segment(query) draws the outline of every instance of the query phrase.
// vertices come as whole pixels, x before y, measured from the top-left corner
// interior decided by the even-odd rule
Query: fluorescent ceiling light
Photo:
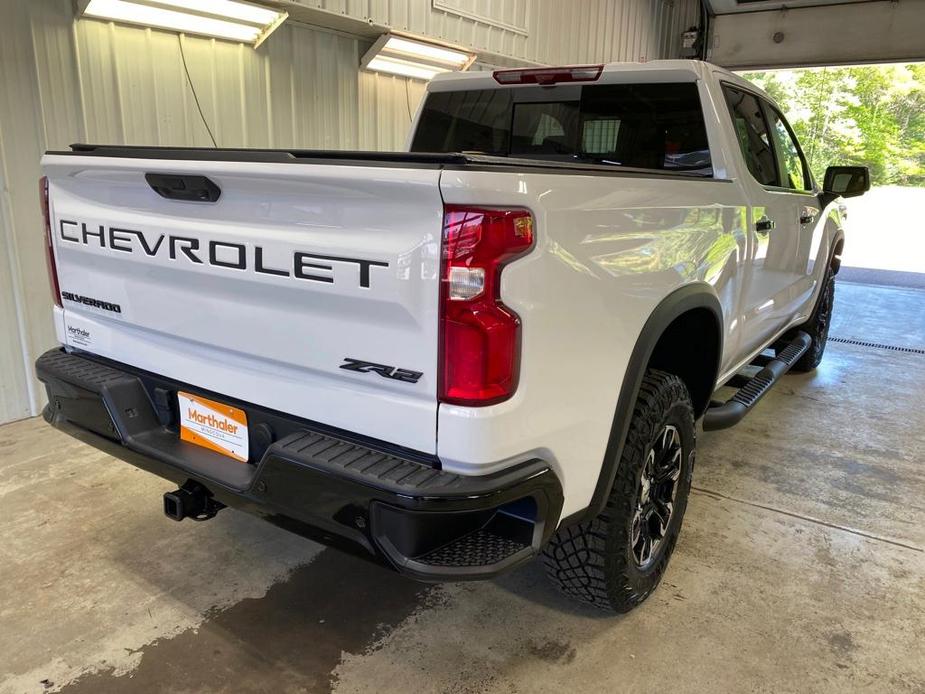
[[[366,69],[379,72],[383,72],[391,74],[425,80],[430,80],[436,75],[443,72],[448,72],[448,69],[429,66],[424,64],[412,63],[391,58],[384,56],[380,56],[372,59],[367,65]]]
[[[398,53],[414,58],[418,58],[443,64],[454,69],[461,69],[471,61],[472,54],[394,36],[390,36],[382,50],[383,53]]]
[[[208,36],[251,44],[256,48],[288,17],[288,13],[278,11],[236,0],[89,0],[83,11],[83,16],[164,29],[185,33]]]
[[[474,53],[459,49],[391,34],[385,34],[379,38],[364,56],[361,62],[361,68],[368,70],[418,79],[429,80],[437,74],[457,70],[466,70],[476,58]]]

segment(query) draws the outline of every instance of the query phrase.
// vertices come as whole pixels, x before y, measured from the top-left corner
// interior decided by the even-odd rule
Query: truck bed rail
[[[640,177],[666,179],[688,179],[726,182],[730,181],[687,171],[646,169],[582,161],[561,161],[489,155],[472,152],[441,153],[332,150],[271,149],[107,145],[75,143],[70,145],[71,150],[47,151],[47,155],[85,156],[158,160],[199,161],[218,161],[270,163],[316,164],[446,169],[481,169],[497,171],[528,171]]]

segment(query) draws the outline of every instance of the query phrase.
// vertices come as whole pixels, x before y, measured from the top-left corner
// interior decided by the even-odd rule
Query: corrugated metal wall
[[[549,64],[655,59],[676,56],[681,31],[698,23],[699,0],[289,0],[288,5],[308,8],[337,17],[353,18],[359,22],[437,38],[498,55]]]
[[[37,413],[44,402],[42,388],[33,378],[31,365],[37,355],[54,344],[37,191],[41,152],[79,141],[132,144],[209,146],[211,142],[186,81],[180,50],[181,44],[204,112],[220,147],[400,149],[423,90],[423,83],[358,72],[359,58],[369,45],[368,39],[287,22],[258,51],[240,45],[88,20],[74,21],[72,0],[0,0],[0,351],[0,423]],[[673,56],[681,30],[696,22],[697,0],[303,0],[304,4],[364,21],[437,37],[517,59],[549,63],[573,63]]]
[[[550,64],[591,63],[622,61],[640,61],[676,57],[680,46],[680,34],[690,26],[698,24],[699,2],[695,0],[537,0],[531,20],[531,30],[526,42],[524,57],[538,62]]]
[[[45,2],[40,27],[35,27],[35,69],[41,91],[48,147],[60,147],[76,140],[138,144],[211,146],[211,142],[187,83],[181,55],[185,58],[205,116],[220,147],[270,147],[395,149],[401,147],[410,121],[409,110],[415,108],[425,88],[420,82],[358,72],[359,57],[368,45],[359,39],[291,23],[283,25],[258,51],[243,45],[94,21],[70,22],[66,2]]]

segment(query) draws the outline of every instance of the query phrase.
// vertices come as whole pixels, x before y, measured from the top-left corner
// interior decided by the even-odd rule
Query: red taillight
[[[526,253],[534,243],[533,218],[527,210],[492,209],[447,205],[444,211],[442,280],[441,285],[441,372],[439,397],[442,402],[472,406],[490,405],[509,398],[517,387],[520,350],[520,320],[516,313],[502,303],[500,297],[500,279],[503,266]]]
[[[44,228],[47,269],[52,291],[53,298],[56,305],[62,307],[61,297],[53,248],[48,195],[48,178],[44,176],[39,179],[40,202],[44,223]]]
[[[493,71],[493,78],[502,85],[527,84],[552,85],[558,83],[597,81],[602,73],[604,65],[587,65],[585,66],[575,66],[540,68],[501,70]]]

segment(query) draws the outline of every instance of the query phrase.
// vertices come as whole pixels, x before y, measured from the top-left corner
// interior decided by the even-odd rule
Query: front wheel
[[[694,412],[687,388],[676,375],[649,369],[644,376],[612,489],[603,511],[593,519],[558,530],[544,551],[544,562],[548,575],[566,594],[610,611],[626,612],[645,600],[661,580],[679,534],[689,494],[695,446]]]

